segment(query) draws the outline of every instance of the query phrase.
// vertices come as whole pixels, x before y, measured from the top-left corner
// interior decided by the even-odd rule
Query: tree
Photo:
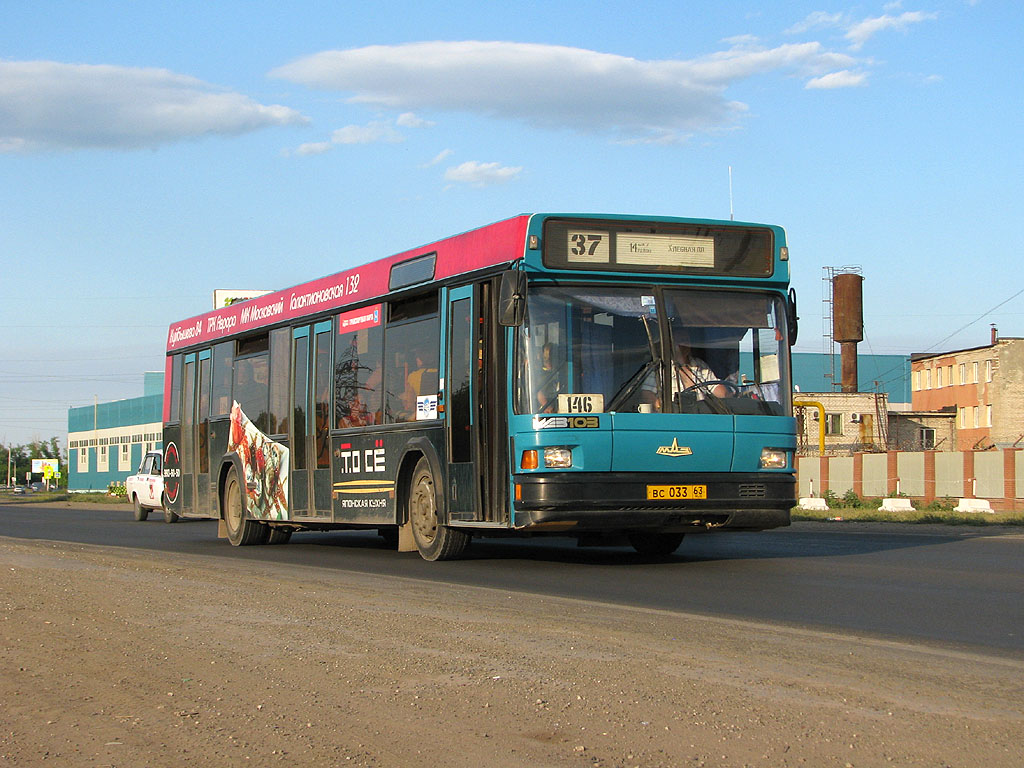
[[[61,471],[61,478],[56,485],[67,487],[67,454],[61,449],[58,436],[54,436],[46,440],[37,440],[24,445],[0,445],[0,455],[4,464],[0,469],[0,476],[4,477],[8,484],[23,482],[26,473],[31,470],[31,459],[36,458],[55,458],[60,461]],[[10,475],[6,474],[10,466]]]

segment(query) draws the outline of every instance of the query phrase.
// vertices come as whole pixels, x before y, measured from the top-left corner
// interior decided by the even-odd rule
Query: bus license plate
[[[698,499],[707,499],[707,485],[647,485],[647,500],[675,500]]]

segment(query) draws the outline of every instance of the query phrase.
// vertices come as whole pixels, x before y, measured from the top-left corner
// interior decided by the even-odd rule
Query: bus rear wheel
[[[635,531],[628,534],[629,544],[640,554],[650,556],[666,556],[675,552],[681,544],[684,538],[684,533],[670,533]]]
[[[436,490],[430,466],[426,458],[421,458],[417,464],[413,473],[408,500],[408,513],[416,546],[423,559],[430,561],[453,559],[460,556],[470,541],[469,534],[441,524],[437,516]]]
[[[232,469],[228,475],[223,494],[223,515],[229,541],[234,546],[244,546],[258,544],[265,542],[268,534],[267,528],[257,521],[246,518],[246,511],[244,506],[241,488],[236,470]]]
[[[287,544],[289,542],[293,532],[291,528],[287,528],[267,525],[267,543],[271,545]]]
[[[167,524],[176,523],[179,519],[179,515],[169,508],[168,503],[166,498],[162,498],[162,504],[164,520]]]

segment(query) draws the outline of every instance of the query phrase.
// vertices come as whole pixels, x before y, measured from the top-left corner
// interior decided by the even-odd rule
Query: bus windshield
[[[786,415],[789,411],[789,381],[785,313],[781,297],[769,293],[676,288],[587,286],[562,287],[533,285],[529,291],[526,321],[520,329],[517,347],[517,412],[534,414],[616,412]]]

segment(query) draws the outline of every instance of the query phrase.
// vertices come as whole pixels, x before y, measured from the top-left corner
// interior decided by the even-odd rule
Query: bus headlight
[[[544,449],[544,464],[545,468],[572,468],[572,453],[571,449],[564,447],[548,447]]]
[[[761,454],[760,464],[762,468],[769,469],[785,469],[788,465],[788,452],[782,449],[764,448]]]

